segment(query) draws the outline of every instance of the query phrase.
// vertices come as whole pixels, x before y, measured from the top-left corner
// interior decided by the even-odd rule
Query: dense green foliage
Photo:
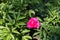
[[[60,40],[60,0],[0,0],[0,40],[32,40],[33,37],[37,38],[35,39],[44,40]],[[36,31],[33,33],[33,34],[29,32],[32,31],[26,27],[26,25],[30,17],[37,17],[41,23],[41,25],[39,29],[32,29]],[[30,33],[31,34],[33,35],[31,37]]]

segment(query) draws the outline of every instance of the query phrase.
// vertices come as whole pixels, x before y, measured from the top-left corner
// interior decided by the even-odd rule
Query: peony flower
[[[36,29],[40,27],[40,23],[37,18],[33,17],[31,18],[30,19],[27,23],[27,28],[32,29]]]

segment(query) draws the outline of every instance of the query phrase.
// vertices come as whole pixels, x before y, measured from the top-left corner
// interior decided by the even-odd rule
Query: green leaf
[[[0,19],[0,24],[3,24],[3,19]]]
[[[41,32],[37,32],[32,35],[35,36],[39,34]]]
[[[30,32],[31,31],[26,29],[21,32],[23,34]]]
[[[17,30],[12,30],[13,33],[20,34]]]
[[[29,36],[24,36],[23,35],[22,40],[26,40],[33,39]]]
[[[17,16],[16,20],[20,20],[20,13],[18,13]]]
[[[47,40],[47,36],[45,30],[43,32],[43,36],[44,36],[43,40]]]
[[[11,22],[12,20],[12,18],[8,15],[7,14],[8,20],[9,21]]]
[[[6,40],[11,40],[11,35],[8,35],[6,38]]]
[[[20,16],[19,20],[26,18],[25,16]]]
[[[34,10],[29,10],[29,15],[31,18],[32,14],[35,15],[35,14]]]
[[[13,40],[15,40],[14,35],[10,34],[12,39]]]
[[[21,0],[21,4],[23,4],[23,1],[25,0]]]
[[[40,22],[43,22],[41,18],[37,17]]]
[[[14,12],[13,15],[14,19],[16,19],[16,14]]]
[[[0,26],[0,29],[6,28],[4,26]]]
[[[21,22],[21,21],[15,25],[26,25],[26,23],[25,22]]]
[[[1,3],[0,6],[1,6],[0,9],[2,10],[5,6],[6,4],[5,3]]]

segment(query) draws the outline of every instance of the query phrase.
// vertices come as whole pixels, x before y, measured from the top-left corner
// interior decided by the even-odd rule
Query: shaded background
[[[35,39],[40,40],[60,40],[60,0],[0,0],[0,40],[31,40]],[[35,32],[33,34],[30,32],[31,30],[26,27],[26,24],[31,17],[37,17],[41,23],[41,25],[39,29],[34,29],[33,31]],[[30,35],[31,33],[32,35],[33,36]]]

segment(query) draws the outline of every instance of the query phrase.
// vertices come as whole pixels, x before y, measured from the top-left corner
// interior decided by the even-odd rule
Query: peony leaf
[[[26,29],[21,32],[23,34],[30,32],[31,31]]]

